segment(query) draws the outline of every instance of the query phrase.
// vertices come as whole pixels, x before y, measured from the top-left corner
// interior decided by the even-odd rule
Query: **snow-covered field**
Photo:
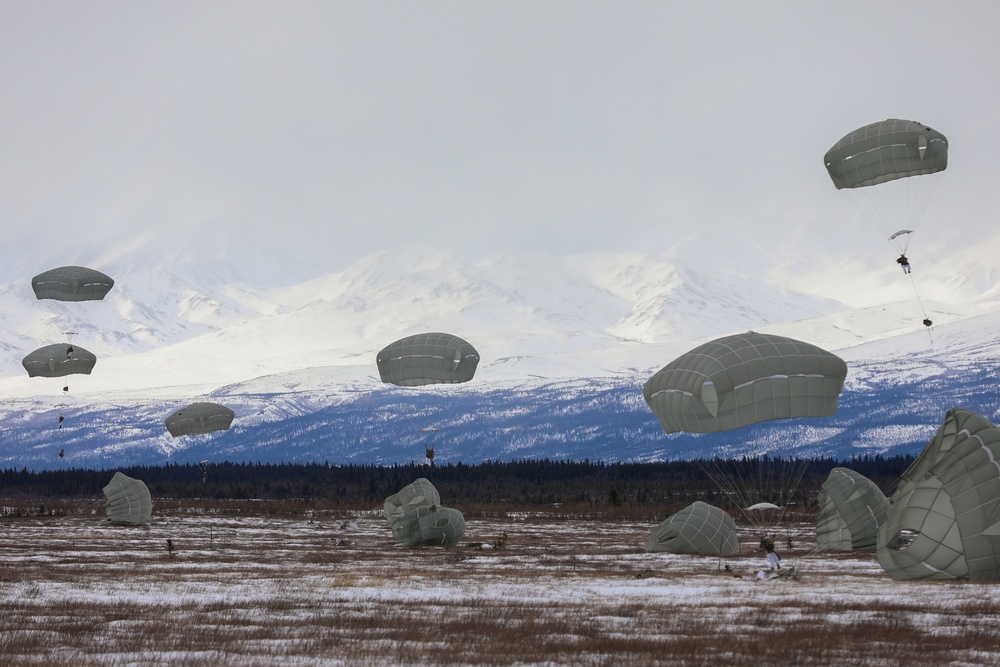
[[[96,504],[89,513],[14,515],[9,507],[0,521],[0,649],[6,665],[359,665],[433,664],[452,665],[617,665],[630,664],[719,665],[995,665],[1000,663],[1000,588],[991,583],[893,582],[884,574],[872,553],[817,554],[809,523],[777,529],[785,567],[793,566],[799,577],[760,581],[753,577],[764,561],[754,550],[755,531],[744,529],[740,555],[724,558],[645,553],[642,546],[656,522],[618,521],[548,512],[467,511],[467,535],[459,548],[405,548],[394,544],[379,510],[308,510],[269,512],[266,504],[227,502],[208,507],[193,501],[158,501],[149,526],[110,527]]]

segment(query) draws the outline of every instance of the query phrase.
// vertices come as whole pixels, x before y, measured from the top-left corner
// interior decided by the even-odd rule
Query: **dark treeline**
[[[380,507],[385,498],[420,476],[433,481],[448,506],[503,503],[532,504],[581,503],[593,505],[615,505],[666,506],[703,500],[725,507],[728,500],[707,472],[713,465],[746,470],[748,475],[761,476],[790,464],[789,459],[765,458],[707,462],[681,461],[646,463],[610,463],[583,461],[524,460],[508,462],[490,461],[472,465],[459,463],[431,467],[423,464],[369,465],[214,463],[206,467],[178,464],[121,468],[121,473],[145,481],[155,499],[203,498],[237,500],[283,500],[322,501],[327,504]],[[80,469],[36,471],[6,469],[0,472],[0,498],[103,498],[102,490],[115,471]],[[890,492],[899,475],[912,463],[914,456],[868,456],[842,461],[826,458],[793,461],[804,474],[793,501],[803,507],[813,504],[817,491],[834,467],[845,466],[873,480],[883,491]]]

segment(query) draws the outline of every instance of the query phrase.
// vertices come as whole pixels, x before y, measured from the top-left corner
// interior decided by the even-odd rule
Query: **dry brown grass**
[[[761,563],[748,532],[740,555],[725,559],[644,553],[642,545],[658,519],[642,522],[577,515],[576,511],[481,508],[468,521],[466,541],[458,548],[404,548],[394,544],[379,511],[218,503],[158,503],[151,524],[136,528],[108,526],[100,514],[80,513],[72,505],[55,514],[9,513],[0,520],[0,654],[9,665],[116,665],[135,664],[232,665],[510,665],[543,663],[554,665],[993,665],[1000,661],[1000,593],[990,583],[891,583],[869,554],[813,554],[808,524],[781,529],[794,537],[783,558],[801,571],[801,578],[762,583],[742,579]],[[506,532],[506,548],[480,549],[483,544],[497,544]],[[172,556],[163,546],[169,538],[176,545]]]

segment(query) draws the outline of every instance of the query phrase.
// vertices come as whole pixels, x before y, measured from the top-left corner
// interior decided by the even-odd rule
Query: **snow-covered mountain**
[[[921,274],[923,301],[895,272],[869,273],[867,289],[855,276],[836,282],[832,267],[819,265],[790,279],[784,266],[762,279],[701,261],[686,263],[653,255],[602,253],[556,257],[524,255],[468,261],[436,248],[407,248],[382,251],[339,271],[280,288],[256,285],[195,265],[131,261],[102,268],[116,279],[116,286],[103,302],[67,303],[34,300],[29,276],[0,287],[0,466],[101,466],[209,459],[256,460],[400,461],[423,458],[422,426],[439,426],[438,461],[526,457],[650,460],[710,453],[796,453],[843,455],[911,449],[930,437],[946,409],[958,403],[996,416],[995,367],[1000,304],[986,250],[965,250],[964,271],[943,286],[937,263]],[[664,436],[641,397],[641,384],[652,372],[703,340],[750,328],[806,340],[842,354],[852,367],[839,415],[832,419],[769,424],[717,436]],[[375,352],[398,337],[433,330],[453,332],[474,343],[483,358],[475,380],[465,385],[404,390],[380,384],[374,364]],[[63,396],[62,381],[26,377],[19,360],[33,348],[67,338],[99,356],[93,375],[69,377],[70,393]],[[176,408],[206,397],[232,406],[238,417],[231,432],[173,440],[161,421]],[[925,310],[936,322],[930,332],[919,324]]]

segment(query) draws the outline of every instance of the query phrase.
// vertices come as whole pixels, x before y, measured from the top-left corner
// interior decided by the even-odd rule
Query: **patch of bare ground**
[[[579,509],[480,507],[467,513],[467,535],[460,548],[407,548],[394,544],[380,511],[281,504],[158,501],[152,522],[142,527],[110,526],[93,506],[51,503],[46,513],[9,503],[0,521],[0,650],[4,665],[529,665],[948,665],[994,665],[1000,663],[1000,589],[994,583],[891,582],[871,553],[817,553],[808,521],[777,528],[785,568],[793,566],[798,576],[760,582],[754,575],[765,563],[754,550],[757,535],[744,529],[741,553],[724,559],[644,552],[643,545],[659,518],[587,513]]]

